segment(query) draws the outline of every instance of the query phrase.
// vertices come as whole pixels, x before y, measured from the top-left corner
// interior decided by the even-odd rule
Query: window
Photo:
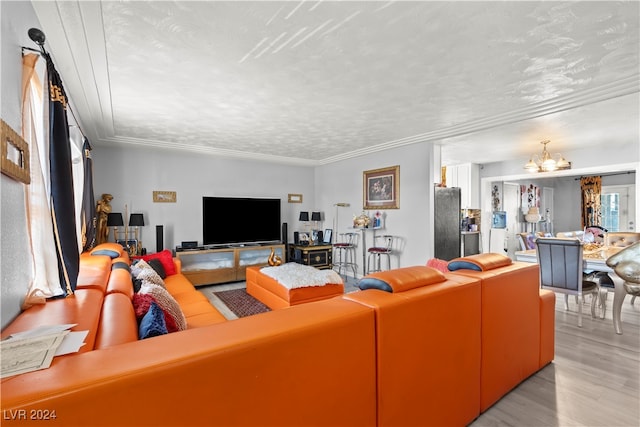
[[[614,186],[603,186],[601,194],[601,204],[602,226],[611,232],[624,231],[633,231],[633,220],[635,213],[630,210],[634,210],[635,200],[632,200],[634,193],[634,185],[618,185]]]

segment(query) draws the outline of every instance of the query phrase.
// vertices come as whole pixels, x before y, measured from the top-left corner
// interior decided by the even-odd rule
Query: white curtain
[[[83,227],[82,214],[83,202],[84,180],[84,165],[83,161],[84,153],[83,146],[84,138],[77,125],[70,125],[69,130],[69,135],[71,146],[71,155],[73,179],[75,208],[76,226],[76,233],[78,240],[78,250],[80,254],[83,249]]]
[[[23,56],[22,97],[22,136],[30,146],[31,184],[25,186],[25,200],[29,239],[31,248],[32,278],[23,308],[44,303],[46,298],[65,294],[60,284],[51,217],[49,197],[49,180],[47,128],[48,124],[47,98],[43,90],[45,68],[43,62],[38,66],[39,55],[30,54]]]

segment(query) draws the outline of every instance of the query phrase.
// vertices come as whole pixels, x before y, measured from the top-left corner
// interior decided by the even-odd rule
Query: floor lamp
[[[339,235],[338,224],[338,208],[341,207],[348,207],[351,205],[348,203],[343,203],[345,202],[341,203],[338,203],[334,204],[335,208],[335,214],[333,224],[334,229],[334,233],[336,236],[336,243],[338,240]]]

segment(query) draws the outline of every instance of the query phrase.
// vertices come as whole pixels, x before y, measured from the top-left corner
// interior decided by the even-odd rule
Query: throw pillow
[[[144,339],[156,336],[163,335],[168,333],[164,319],[163,312],[155,302],[152,302],[148,311],[143,317],[139,327],[139,339]]]
[[[436,258],[432,258],[430,259],[429,259],[426,265],[439,271],[444,273],[448,273],[449,272],[448,265],[448,261],[443,260]]]
[[[164,268],[167,276],[176,274],[175,266],[173,260],[173,256],[171,252],[167,249],[163,250],[163,251],[152,254],[141,256],[137,256],[133,259],[141,259],[147,261],[151,259],[158,259],[161,261]]]
[[[148,311],[152,303],[158,303],[153,296],[149,294],[138,294],[134,294],[132,302],[137,321],[138,320],[139,323]],[[178,331],[178,328],[174,319],[167,311],[163,310],[164,318],[167,330],[170,333]]]
[[[154,270],[160,277],[161,279],[165,279],[167,277],[166,272],[161,261],[158,259],[152,259],[147,262]]]
[[[144,280],[139,292],[142,294],[151,294],[160,307],[171,315],[175,321],[178,330],[184,330],[187,328],[186,319],[178,303],[166,289],[153,283]]]
[[[165,287],[164,281],[162,279],[154,269],[144,260],[140,260],[133,265],[132,266],[131,271],[134,279],[145,280],[156,284],[160,286]]]

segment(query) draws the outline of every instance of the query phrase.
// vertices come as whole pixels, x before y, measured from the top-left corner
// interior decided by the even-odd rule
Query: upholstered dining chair
[[[585,280],[583,270],[583,247],[580,241],[576,239],[548,238],[538,238],[536,242],[537,250],[537,257],[539,265],[540,284],[542,288],[551,290],[565,295],[565,310],[569,310],[568,295],[576,295],[578,303],[578,327],[582,327],[582,316],[583,294],[592,294],[591,307],[592,318],[596,317],[595,309],[599,298],[599,287],[596,282]]]

